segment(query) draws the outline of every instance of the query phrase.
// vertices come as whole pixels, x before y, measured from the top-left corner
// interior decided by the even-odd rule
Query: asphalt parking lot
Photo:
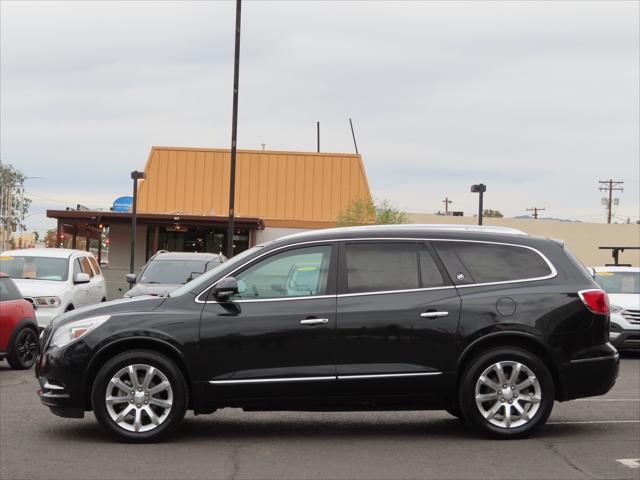
[[[5,362],[0,363],[0,479],[98,479],[243,478],[266,479],[276,478],[343,479],[465,478],[472,479],[638,479],[640,451],[640,357],[623,358],[618,383],[607,396],[557,404],[546,427],[533,438],[519,441],[492,441],[477,437],[460,422],[444,412],[352,413],[300,413],[294,412],[248,413],[229,408],[207,416],[188,416],[182,427],[168,442],[152,445],[130,445],[114,443],[102,431],[91,414],[80,420],[57,418],[41,405],[36,395],[37,383],[32,371],[12,371]]]

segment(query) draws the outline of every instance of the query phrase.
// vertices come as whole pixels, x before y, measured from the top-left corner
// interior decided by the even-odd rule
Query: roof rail
[[[525,232],[514,228],[497,226],[487,226],[458,224],[403,224],[401,225],[373,225],[365,227],[376,228],[399,228],[427,230],[452,231],[461,231],[476,232],[493,233],[519,235],[529,235]]]

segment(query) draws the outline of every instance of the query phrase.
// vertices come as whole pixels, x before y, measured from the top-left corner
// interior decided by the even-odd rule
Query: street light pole
[[[231,158],[230,181],[229,206],[229,214],[227,238],[227,258],[233,257],[233,241],[235,226],[235,191],[236,159],[237,127],[238,104],[239,74],[240,40],[241,16],[241,0],[236,0],[236,18],[235,41],[234,68],[233,105],[232,122]]]
[[[478,225],[483,225],[483,195],[486,190],[486,185],[485,186],[483,183],[471,185],[471,193],[479,193],[479,200],[478,221]]]
[[[144,179],[144,172],[136,171],[131,172],[131,177],[133,181],[133,202],[132,206],[131,229],[131,240],[130,263],[129,273],[134,274],[135,253],[136,243],[137,212],[137,201],[138,179]]]

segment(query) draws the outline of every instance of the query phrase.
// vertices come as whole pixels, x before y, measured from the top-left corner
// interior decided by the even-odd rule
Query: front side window
[[[484,283],[514,281],[544,277],[550,275],[552,271],[546,261],[535,251],[521,246],[473,242],[433,242],[434,247],[441,258],[451,277],[458,284]]]
[[[59,281],[66,281],[68,277],[68,260],[65,258],[56,258],[29,256],[0,256],[0,271],[7,274],[14,279],[29,279]]]
[[[370,242],[372,243],[350,243],[345,245],[346,280],[348,293],[365,293],[369,292],[414,289],[420,288],[417,243]]]
[[[91,267],[88,257],[84,256],[82,257],[81,258],[82,268],[84,273],[88,274],[91,279],[94,275],[94,273]]]
[[[298,248],[279,253],[262,260],[235,276],[238,283],[239,294],[233,299],[253,299],[291,297],[324,295],[326,293],[331,253],[331,245]]]

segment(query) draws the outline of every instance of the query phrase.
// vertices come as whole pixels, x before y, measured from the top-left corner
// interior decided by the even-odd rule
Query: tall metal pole
[[[320,123],[321,122],[317,121],[317,153],[320,153]]]
[[[483,225],[483,196],[484,190],[480,190],[479,193],[479,206],[478,221],[478,225]]]
[[[235,41],[234,70],[233,104],[232,123],[231,156],[230,182],[229,205],[229,216],[227,236],[227,258],[233,257],[233,240],[235,228],[235,187],[236,165],[237,120],[238,108],[239,72],[240,42],[241,14],[241,0],[236,0],[236,18]]]
[[[130,263],[129,273],[132,274],[134,273],[135,262],[135,258],[137,221],[137,192],[138,180],[144,178],[144,172],[136,171],[131,172],[131,177],[133,181],[133,201],[132,206],[131,229],[131,240]]]
[[[350,117],[349,120],[351,131],[355,149],[356,154],[359,154],[355,136],[352,120]]]

